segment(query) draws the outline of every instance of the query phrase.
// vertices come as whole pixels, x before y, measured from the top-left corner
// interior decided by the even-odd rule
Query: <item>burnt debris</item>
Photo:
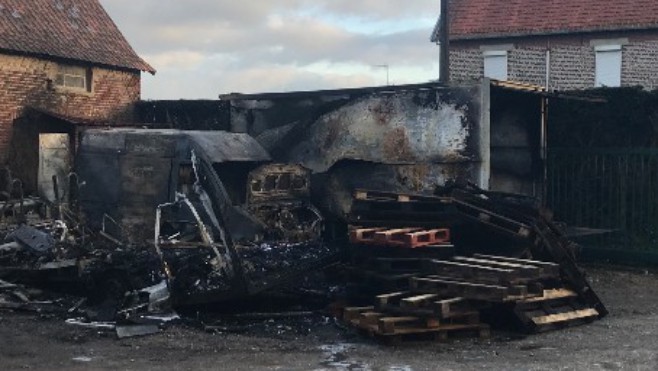
[[[608,314],[575,261],[576,247],[540,206],[544,183],[544,111],[539,111],[546,96],[498,89],[487,84],[459,87],[427,84],[386,89],[224,97],[222,125],[233,131],[185,131],[170,129],[86,129],[76,140],[74,172],[52,169],[53,179],[39,177],[39,188],[48,190],[48,198],[30,198],[23,194],[22,183],[5,170],[0,175],[0,309],[33,311],[61,317],[71,325],[113,332],[120,338],[153,334],[177,320],[195,323],[208,332],[251,330],[245,321],[276,318],[305,318],[325,313],[328,305],[333,316],[368,334],[390,341],[419,336],[441,339],[465,332],[487,337],[494,319],[507,317],[524,331],[535,332],[588,322]],[[188,128],[193,117],[188,115],[182,125]]]

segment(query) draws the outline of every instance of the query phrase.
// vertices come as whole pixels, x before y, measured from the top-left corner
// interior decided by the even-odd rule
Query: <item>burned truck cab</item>
[[[81,184],[79,205],[90,226],[135,249],[152,249],[160,256],[176,300],[184,304],[212,302],[255,293],[280,283],[332,255],[321,239],[323,219],[310,202],[310,172],[297,164],[273,164],[269,155],[253,138],[245,134],[168,130],[128,129],[92,130],[83,133],[76,165]]]

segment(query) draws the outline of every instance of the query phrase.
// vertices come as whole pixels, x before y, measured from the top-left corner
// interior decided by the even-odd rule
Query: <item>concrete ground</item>
[[[445,343],[406,343],[395,347],[380,345],[334,323],[332,319],[323,317],[301,318],[294,321],[262,321],[242,333],[207,333],[187,325],[176,325],[154,336],[118,340],[111,334],[66,325],[61,319],[44,318],[37,315],[0,312],[0,369],[87,370],[121,369],[126,370],[221,370],[443,370],[658,370],[658,274],[639,270],[630,271],[606,267],[588,267],[591,283],[610,311],[610,316],[591,324],[539,335],[526,336],[510,333],[494,332],[493,337],[487,341],[462,340]]]

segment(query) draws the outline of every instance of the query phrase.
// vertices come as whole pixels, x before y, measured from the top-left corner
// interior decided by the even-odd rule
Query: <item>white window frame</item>
[[[508,80],[508,50],[483,50],[484,70],[484,76],[487,77],[498,80]]]
[[[609,45],[601,45],[595,46],[595,87],[621,87],[622,62],[623,54],[622,45],[618,44],[613,44]]]
[[[92,93],[92,81],[93,77],[91,68],[81,66],[64,64],[60,64],[54,77],[54,85],[59,89],[82,92]]]

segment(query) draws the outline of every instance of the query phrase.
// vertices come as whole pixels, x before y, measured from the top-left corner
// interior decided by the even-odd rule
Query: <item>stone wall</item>
[[[123,71],[92,67],[92,91],[75,91],[71,89],[56,87],[52,84],[58,69],[58,63],[53,61],[24,56],[0,55],[0,162],[4,163],[7,159],[7,151],[12,138],[14,121],[23,115],[27,106],[72,117],[112,123],[133,121],[133,106],[140,98],[140,73],[135,71]]]

